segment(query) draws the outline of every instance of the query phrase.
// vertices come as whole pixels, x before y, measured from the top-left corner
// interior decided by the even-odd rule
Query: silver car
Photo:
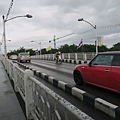
[[[17,60],[18,56],[17,58],[17,55],[11,55],[10,58],[12,60]]]
[[[29,54],[27,53],[19,53],[18,56],[18,60],[17,58],[18,62],[30,62],[31,60],[31,58]]]

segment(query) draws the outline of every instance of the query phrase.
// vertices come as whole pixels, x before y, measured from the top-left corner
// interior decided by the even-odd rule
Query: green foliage
[[[61,46],[60,46],[59,50],[63,53],[69,53],[84,52],[96,52],[96,46],[94,45],[89,44],[85,44],[79,48],[77,50],[77,46],[75,44],[71,45],[66,44]],[[108,48],[104,45],[98,47],[98,51],[100,52],[113,51],[120,51],[120,43],[116,43],[118,44],[114,44],[113,47],[109,48]],[[30,52],[30,55],[35,55],[36,54],[34,50],[30,49],[25,49],[24,47],[20,47],[18,50],[14,50],[8,53],[10,55],[16,54],[17,55],[22,52]],[[46,48],[45,48],[41,50],[41,53],[44,54],[55,54],[57,50],[58,49],[51,49],[50,51],[46,51]]]
[[[99,52],[105,52],[110,50],[104,45],[98,47]]]
[[[113,47],[110,48],[110,51],[120,51],[120,43],[116,43],[118,44],[114,44]]]
[[[77,51],[80,52],[95,52],[96,48],[95,50],[95,45],[91,45],[85,44],[84,45],[80,47]]]

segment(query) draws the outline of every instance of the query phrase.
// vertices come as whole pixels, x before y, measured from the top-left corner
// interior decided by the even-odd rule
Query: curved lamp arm
[[[41,41],[40,43],[36,41],[32,41],[30,42],[35,42],[39,44],[41,44]]]
[[[91,25],[95,30],[96,28],[96,24],[95,26],[91,24],[91,23],[87,21],[82,18],[80,19],[78,19],[78,21],[82,21],[86,22]]]
[[[18,16],[5,20],[5,22],[9,21],[16,18],[23,17],[32,18],[32,15],[27,14],[27,15]]]

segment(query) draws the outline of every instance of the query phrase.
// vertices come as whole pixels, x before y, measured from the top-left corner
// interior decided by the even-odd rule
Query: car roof
[[[112,51],[108,52],[101,52],[97,54],[103,54],[101,55],[106,54],[104,55],[109,54],[111,55],[120,54],[120,51]]]

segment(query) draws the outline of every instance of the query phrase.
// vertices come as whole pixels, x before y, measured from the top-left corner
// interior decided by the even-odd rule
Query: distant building
[[[102,36],[98,36],[97,38],[98,42],[98,46],[102,46],[104,41],[104,37]]]

